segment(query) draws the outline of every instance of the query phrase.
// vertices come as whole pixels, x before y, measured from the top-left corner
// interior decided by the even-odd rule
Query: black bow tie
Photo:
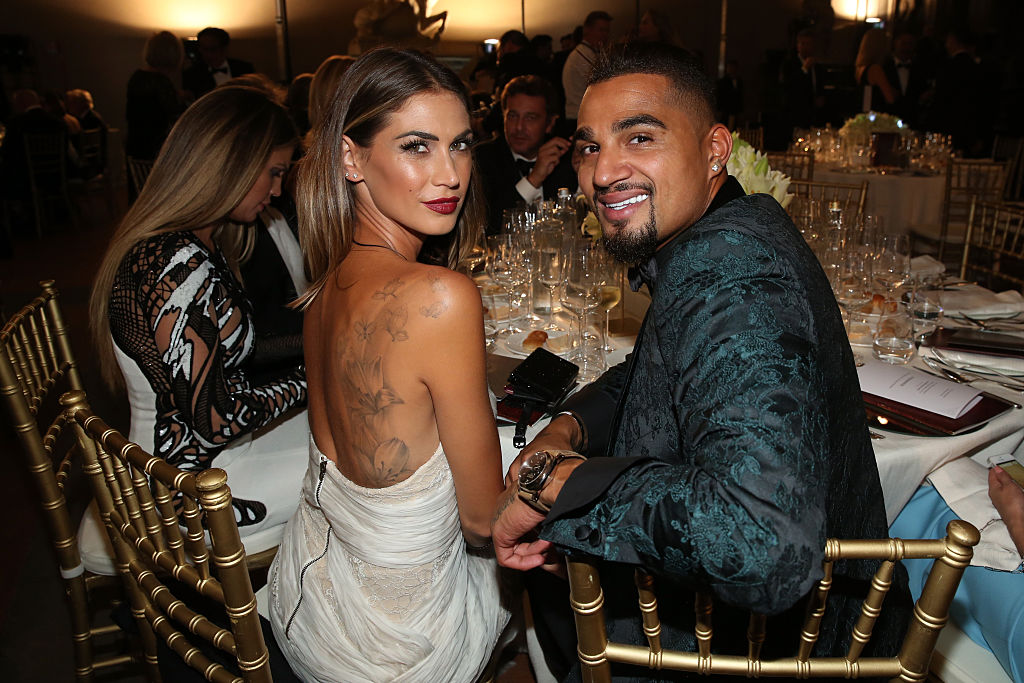
[[[516,159],[515,162],[518,170],[521,176],[525,177],[529,175],[534,165],[534,162],[531,162],[524,159]]]
[[[210,68],[210,73],[213,74],[220,73],[229,74],[229,69],[226,65],[225,67],[215,68]]]

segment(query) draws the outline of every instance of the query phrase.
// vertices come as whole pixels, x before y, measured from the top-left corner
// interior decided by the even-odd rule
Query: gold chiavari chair
[[[829,183],[794,179],[789,186],[789,192],[797,196],[816,200],[826,205],[834,201],[838,201],[843,211],[843,215],[858,217],[862,215],[866,204],[868,188],[868,181],[864,181],[860,184]]]
[[[0,398],[25,458],[57,559],[65,590],[70,617],[77,681],[92,681],[95,671],[131,663],[134,658],[124,653],[103,657],[96,657],[98,639],[121,632],[116,625],[94,626],[93,616],[102,604],[94,595],[118,587],[106,577],[94,575],[84,568],[76,537],[77,523],[73,523],[65,493],[65,485],[71,472],[73,439],[64,434],[65,421],[56,400],[62,391],[83,387],[72,353],[57,299],[58,293],[52,281],[44,281],[42,295],[13,314],[0,331]]]
[[[736,130],[740,138],[750,144],[755,150],[764,151],[764,134],[763,127],[759,126],[739,126]]]
[[[1024,208],[981,201],[976,198],[971,203],[959,277],[975,280],[990,288],[1003,288],[1007,283],[1014,288],[1024,288]]]
[[[217,467],[196,473],[183,471],[150,454],[89,411],[84,392],[71,391],[60,397],[68,422],[75,425],[85,469],[93,489],[105,527],[114,546],[118,572],[123,579],[140,632],[149,676],[158,681],[157,638],[162,639],[174,654],[213,683],[272,681],[268,650],[262,632],[244,550],[231,504],[232,499],[225,472]],[[212,646],[224,654],[225,665],[203,652]],[[208,602],[217,605],[217,614],[198,605]],[[230,628],[217,625],[226,619]]]
[[[981,201],[996,203],[1001,201],[1008,162],[976,159],[960,159],[952,158],[947,166],[946,185],[938,249],[938,259],[942,261],[945,253],[951,249],[956,250],[962,244],[967,225],[972,198],[976,197]]]
[[[766,616],[751,613],[748,629],[748,655],[711,654],[713,602],[709,594],[697,593],[695,599],[697,652],[686,652],[661,648],[661,629],[654,578],[639,568],[635,573],[640,615],[648,642],[646,646],[609,642],[603,614],[604,595],[596,562],[581,556],[567,558],[571,602],[574,612],[584,681],[599,683],[610,681],[612,663],[717,675],[806,678],[829,677],[883,677],[904,681],[924,681],[935,644],[948,618],[949,606],[980,537],[978,530],[966,521],[954,520],[947,527],[947,537],[935,540],[848,540],[828,539],[825,550],[824,575],[811,593],[795,657],[762,661],[760,654],[765,638]],[[845,657],[812,657],[832,581],[833,564],[844,559],[877,559],[882,561],[865,598],[860,617],[852,629],[849,649]],[[896,562],[905,558],[934,558],[931,570],[898,654],[894,657],[860,657],[881,611],[893,578]]]
[[[772,169],[777,170],[789,176],[791,180],[812,181],[814,173],[814,152],[767,152],[766,156]]]
[[[134,192],[133,196],[137,196],[141,192],[155,161],[139,159],[134,157],[128,156],[126,160],[128,170],[129,180]]]
[[[70,218],[76,220],[68,190],[67,167],[67,136],[63,133],[25,133],[25,146],[29,181],[34,209],[37,234],[41,238],[46,216],[53,210],[53,199],[59,200],[64,206]]]

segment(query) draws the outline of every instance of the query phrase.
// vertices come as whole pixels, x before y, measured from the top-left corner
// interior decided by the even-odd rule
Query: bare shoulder
[[[475,283],[463,274],[439,266],[426,266],[417,272],[410,284],[408,295],[416,316],[426,321],[436,320],[463,321],[467,318],[482,318],[482,306],[480,296]]]

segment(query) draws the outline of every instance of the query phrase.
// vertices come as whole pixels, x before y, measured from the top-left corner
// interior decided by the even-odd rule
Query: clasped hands
[[[554,137],[547,141],[539,148],[534,166],[526,178],[534,187],[540,187],[558,164],[561,158],[571,147],[569,140],[561,137]]]

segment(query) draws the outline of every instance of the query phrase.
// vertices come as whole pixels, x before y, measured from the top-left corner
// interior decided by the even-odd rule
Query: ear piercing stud
[[[711,168],[712,172],[718,173],[721,169],[721,166],[718,160],[715,160],[712,165]]]

